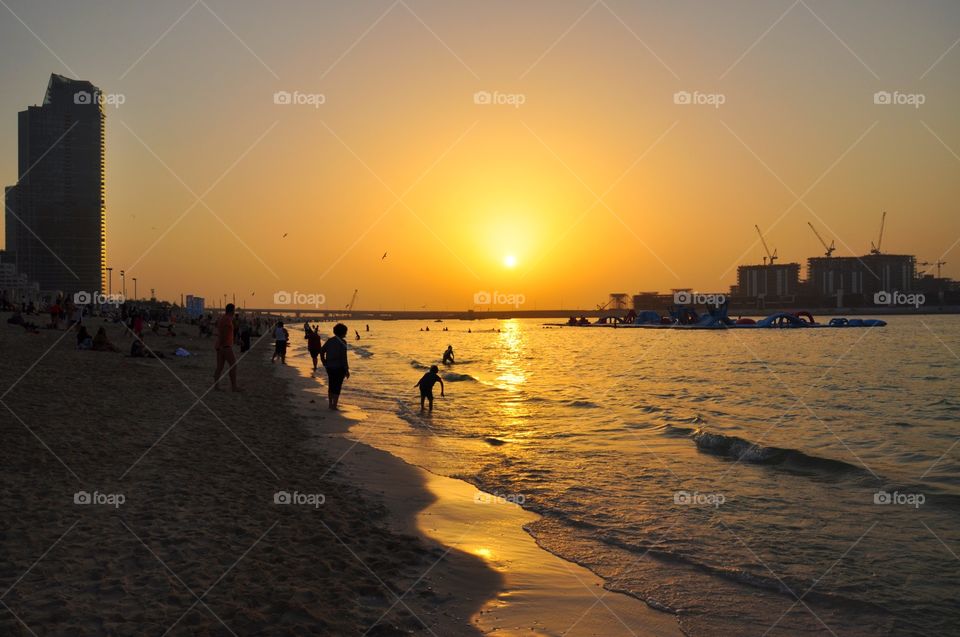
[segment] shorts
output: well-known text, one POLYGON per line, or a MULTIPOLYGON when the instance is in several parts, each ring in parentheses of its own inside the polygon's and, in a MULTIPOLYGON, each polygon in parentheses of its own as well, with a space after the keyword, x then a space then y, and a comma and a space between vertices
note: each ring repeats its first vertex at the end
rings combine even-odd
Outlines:
POLYGON ((434 398, 432 390, 428 391, 421 391, 421 398, 426 398, 432 401, 434 398))
POLYGON ((347 370, 344 368, 330 368, 326 368, 329 381, 329 389, 331 393, 337 394, 341 393, 342 386, 345 379, 347 370))
POLYGON ((275 346, 275 355, 284 356, 286 352, 287 346, 287 341, 276 341, 275 346))

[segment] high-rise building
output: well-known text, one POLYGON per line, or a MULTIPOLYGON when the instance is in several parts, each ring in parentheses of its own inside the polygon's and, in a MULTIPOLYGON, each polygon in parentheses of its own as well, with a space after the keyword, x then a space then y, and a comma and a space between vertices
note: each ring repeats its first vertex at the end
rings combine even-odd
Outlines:
POLYGON ((7 258, 16 264, 17 271, 37 283, 43 292, 103 291, 106 259, 104 160, 105 151, 104 116, 99 89, 89 82, 70 79, 53 73, 50 78, 42 106, 31 106, 19 113, 18 180, 17 185, 6 188, 5 230, 7 258))

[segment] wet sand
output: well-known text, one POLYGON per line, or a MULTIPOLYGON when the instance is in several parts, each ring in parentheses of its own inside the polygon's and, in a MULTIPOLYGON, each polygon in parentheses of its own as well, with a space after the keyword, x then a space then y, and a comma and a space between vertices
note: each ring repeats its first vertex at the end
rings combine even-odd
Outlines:
MULTIPOLYGON (((435 475, 374 447, 350 434, 350 426, 363 418, 396 418, 391 414, 370 414, 351 407, 348 382, 341 403, 342 413, 331 413, 325 407, 325 388, 290 366, 276 371, 290 380, 295 404, 315 435, 315 444, 337 455, 344 475, 367 492, 376 493, 389 511, 397 532, 423 534, 447 554, 430 571, 440 588, 439 595, 458 595, 468 603, 483 602, 470 616, 456 616, 486 634, 539 636, 681 636, 675 616, 652 609, 636 598, 603 589, 603 581, 587 569, 564 560, 540 548, 522 528, 540 517, 504 500, 493 498, 463 481, 435 475), (450 558, 462 554, 478 557, 499 576, 496 595, 488 595, 489 583, 481 571, 450 558), (412 472, 417 476, 413 483, 404 480, 412 472)), ((325 378, 321 370, 318 376, 322 383, 325 378)))

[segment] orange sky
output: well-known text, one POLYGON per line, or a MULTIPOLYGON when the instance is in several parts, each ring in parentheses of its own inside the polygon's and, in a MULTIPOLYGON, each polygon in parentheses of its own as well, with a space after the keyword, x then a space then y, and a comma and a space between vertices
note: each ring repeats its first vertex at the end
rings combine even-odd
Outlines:
POLYGON ((277 290, 324 295, 329 306, 342 308, 359 288, 357 308, 471 308, 477 291, 523 294, 527 308, 591 306, 613 293, 692 286, 702 291, 727 290, 740 263, 761 261, 754 225, 759 223, 785 262, 822 252, 806 221, 837 242, 837 254, 864 253, 876 236, 882 209, 889 212, 883 250, 948 261, 943 273, 958 277, 960 137, 960 45, 960 6, 955 3, 793 2, 509 2, 459 3, 419 0, 343 3, 279 2, 70 3, 69 7, 12 0, 1 24, 0 168, 8 185, 16 180, 16 112, 41 100, 49 72, 88 79, 125 102, 107 109, 108 253, 116 290, 120 268, 139 279, 139 291, 176 301, 184 292, 222 298, 224 292, 251 306, 270 305, 277 290), (276 104, 276 91, 323 96, 321 104, 276 104), (877 90, 908 101, 921 94, 923 105, 874 103, 877 90), (499 104, 475 103, 477 91, 498 92, 499 104), (675 103, 681 90, 697 99, 722 105, 675 103))

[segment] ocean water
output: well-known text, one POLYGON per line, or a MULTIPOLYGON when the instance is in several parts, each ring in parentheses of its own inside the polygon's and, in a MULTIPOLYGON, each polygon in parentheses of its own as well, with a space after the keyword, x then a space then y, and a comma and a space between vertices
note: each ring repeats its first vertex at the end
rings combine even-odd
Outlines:
MULTIPOLYGON (((545 327, 540 321, 371 322, 369 332, 360 324, 361 341, 352 341, 352 372, 342 401, 362 407, 367 416, 351 434, 436 473, 461 478, 543 515, 528 530, 544 548, 596 571, 610 589, 625 592, 676 616, 688 635, 960 635, 960 425, 960 316, 890 317, 888 327, 871 329, 726 331, 625 330, 545 327), (448 397, 438 397, 433 415, 421 415, 415 383, 429 364, 437 364, 448 343, 456 349, 457 365, 441 367, 448 397)), ((301 337, 292 329, 291 363, 308 364, 301 337)))

